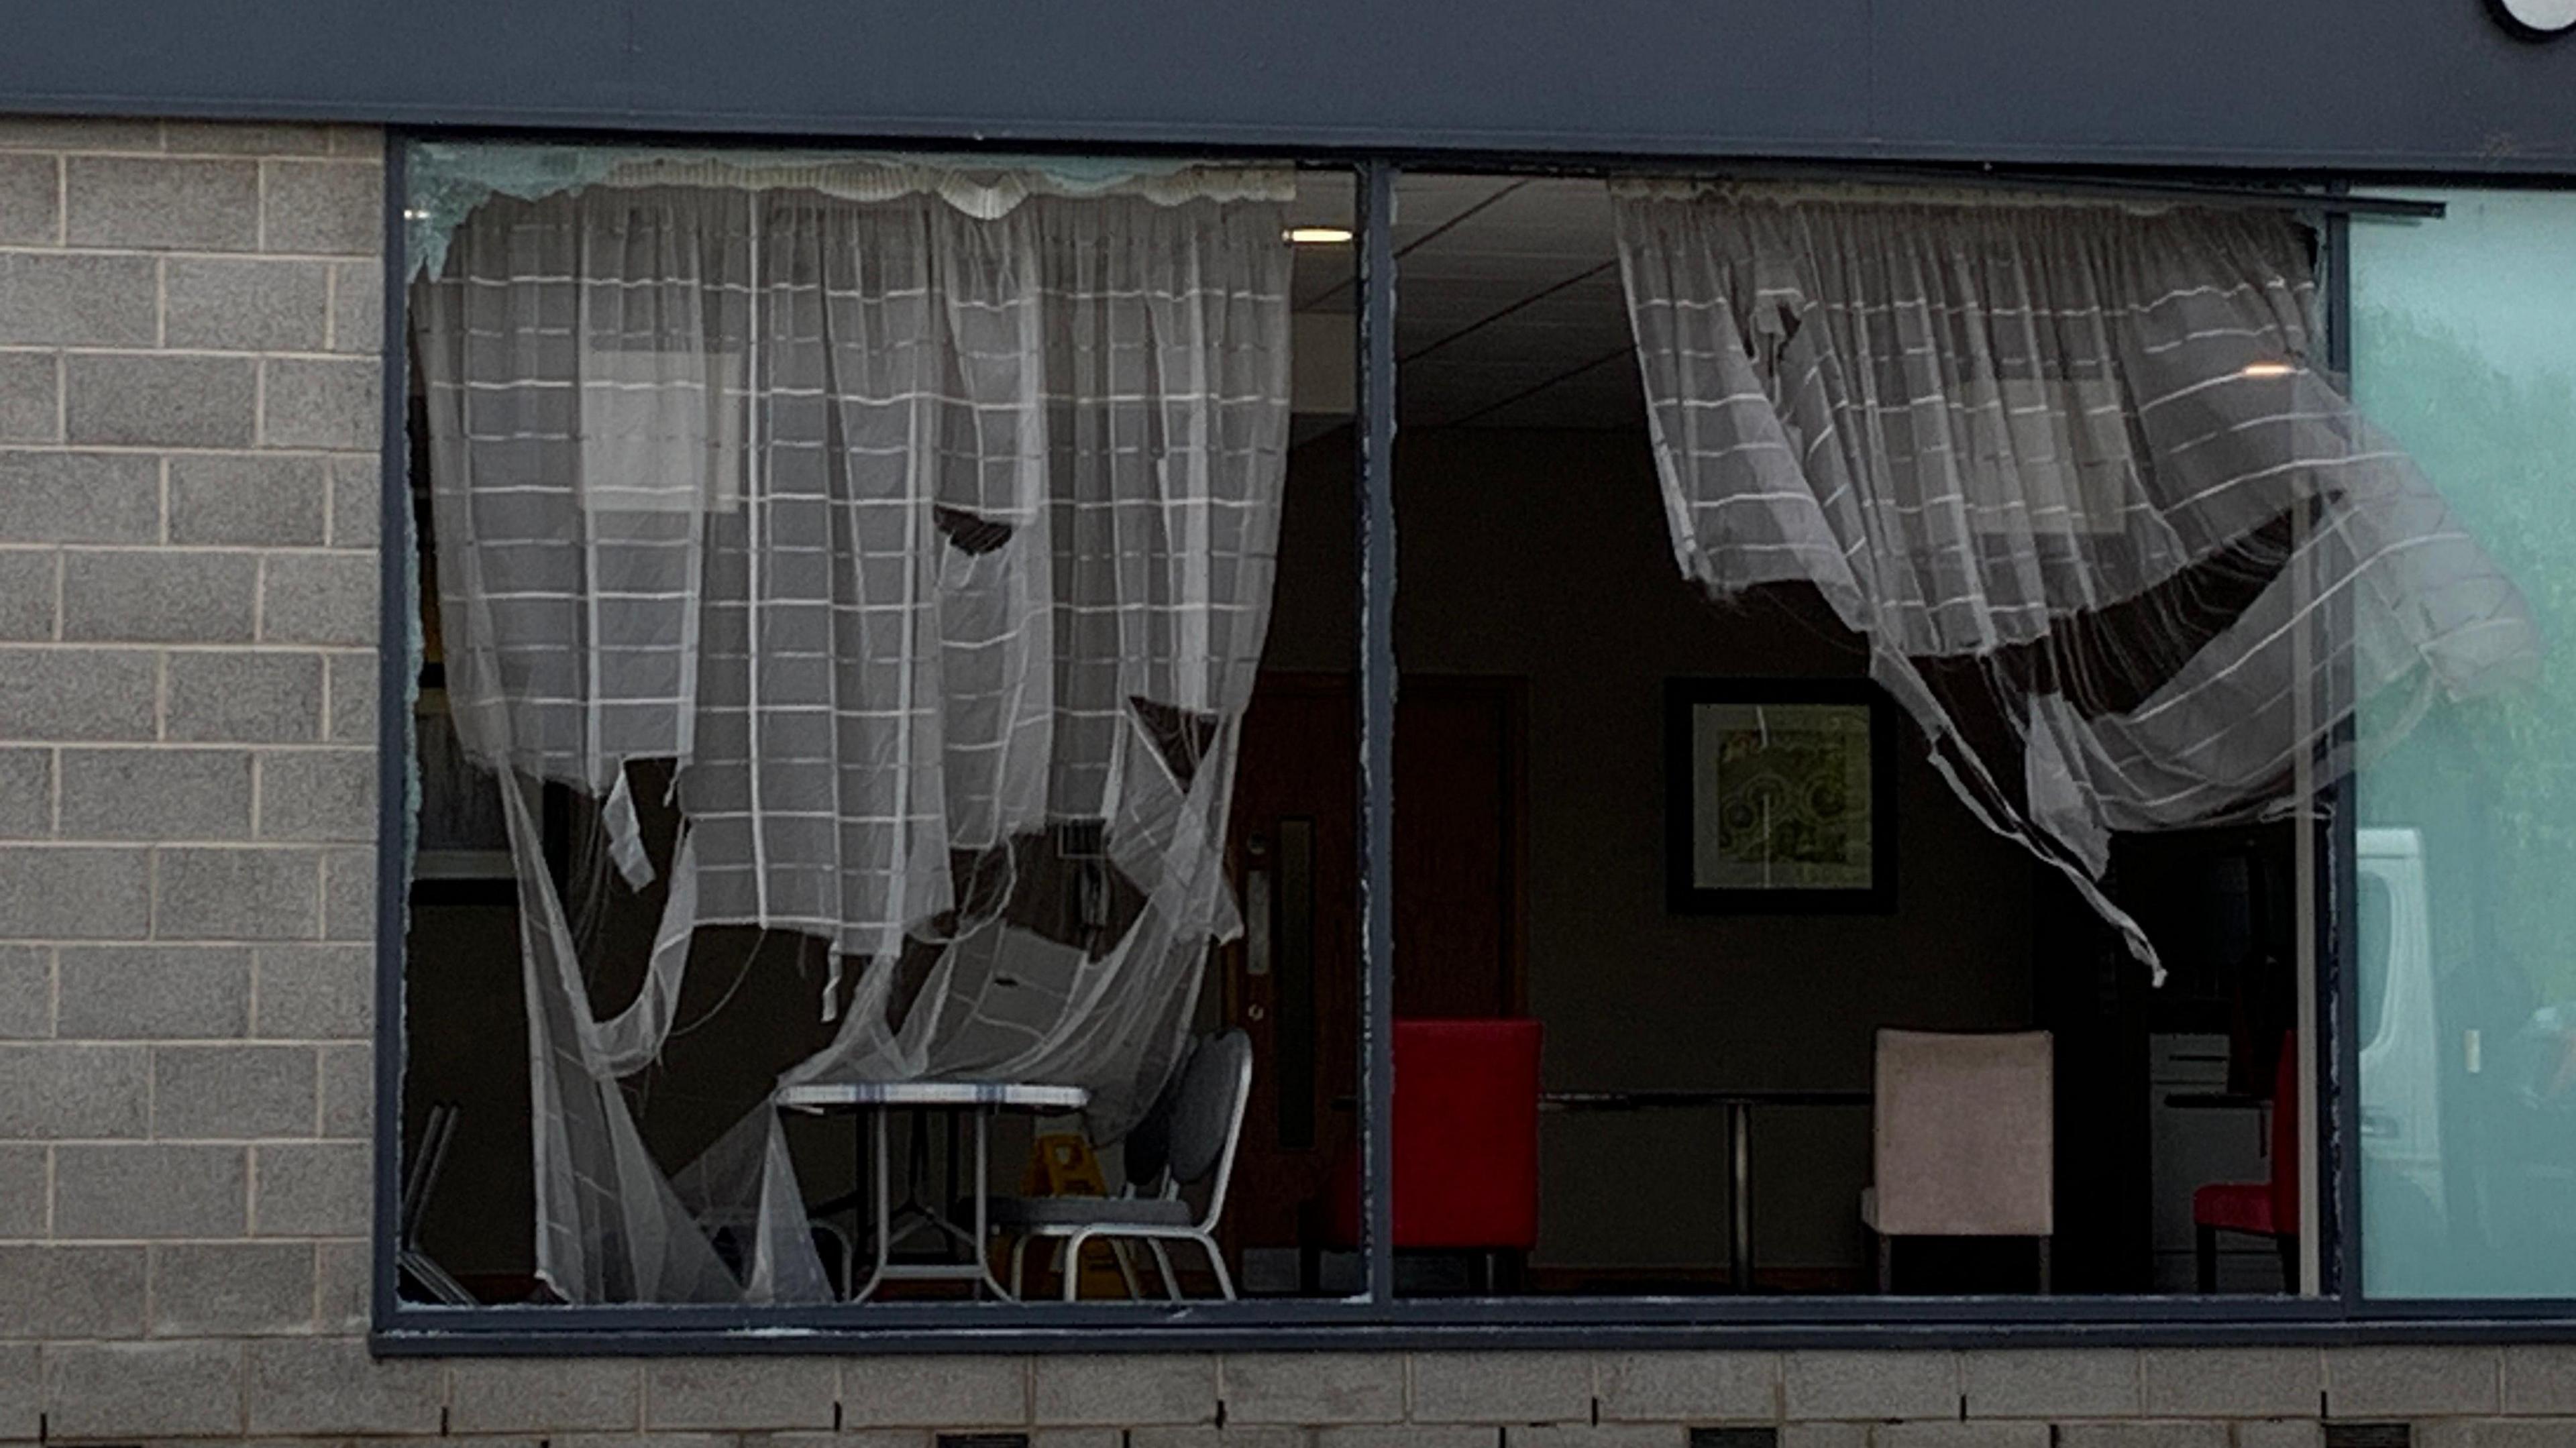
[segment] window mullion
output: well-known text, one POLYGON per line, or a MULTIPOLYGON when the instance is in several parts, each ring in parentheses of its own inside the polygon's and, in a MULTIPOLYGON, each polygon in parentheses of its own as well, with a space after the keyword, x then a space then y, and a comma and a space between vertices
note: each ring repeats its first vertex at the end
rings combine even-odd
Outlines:
POLYGON ((1396 265, 1392 233, 1395 166, 1372 160, 1362 165, 1359 189, 1358 407, 1357 448, 1360 676, 1358 846, 1363 975, 1362 1090, 1364 1106, 1362 1200, 1368 1295, 1373 1302, 1390 1302, 1395 1295, 1392 1226, 1393 946, 1393 738, 1397 680, 1393 632, 1396 544, 1392 473, 1396 396, 1394 320, 1396 265))

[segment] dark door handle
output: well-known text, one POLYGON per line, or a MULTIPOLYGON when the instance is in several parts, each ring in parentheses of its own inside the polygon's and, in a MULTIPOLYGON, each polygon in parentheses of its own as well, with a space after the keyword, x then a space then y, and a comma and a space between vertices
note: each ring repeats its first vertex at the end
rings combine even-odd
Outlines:
POLYGON ((1242 958, 1245 975, 1255 978, 1269 977, 1272 971, 1273 923, 1272 877, 1268 842, 1263 836, 1253 835, 1247 839, 1245 847, 1246 864, 1243 888, 1243 910, 1245 921, 1245 944, 1242 958))

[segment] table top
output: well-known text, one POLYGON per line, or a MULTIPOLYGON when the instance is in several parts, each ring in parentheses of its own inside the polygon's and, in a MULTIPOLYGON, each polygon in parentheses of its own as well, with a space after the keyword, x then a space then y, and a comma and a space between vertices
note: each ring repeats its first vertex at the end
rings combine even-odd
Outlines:
POLYGON ((1664 1088, 1547 1091, 1542 1093, 1541 1106, 1561 1110, 1615 1111, 1753 1106, 1866 1106, 1874 1101, 1871 1090, 1840 1088, 1762 1088, 1684 1087, 1664 1088))
POLYGON ((988 1081, 935 1081, 929 1080, 808 1083, 783 1088, 776 1096, 780 1108, 817 1112, 838 1109, 885 1107, 939 1107, 960 1108, 981 1106, 1041 1110, 1070 1111, 1085 1108, 1091 1095, 1084 1087, 1041 1083, 988 1081))

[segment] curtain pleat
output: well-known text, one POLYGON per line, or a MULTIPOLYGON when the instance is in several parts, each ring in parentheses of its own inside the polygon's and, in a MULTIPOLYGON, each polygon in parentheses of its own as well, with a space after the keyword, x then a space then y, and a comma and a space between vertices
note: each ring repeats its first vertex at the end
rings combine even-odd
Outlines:
POLYGON ((2529 676, 2542 644, 2520 596, 2404 455, 2360 417, 2320 366, 2308 235, 2283 212, 2064 203, 1978 205, 1942 198, 1630 185, 1616 201, 1622 262, 1677 562, 1716 597, 1782 583, 1813 586, 1872 648, 1872 672, 1923 728, 1936 765, 1978 817, 2058 866, 2152 965, 2154 947, 2100 889, 2112 833, 2220 822, 2305 807, 2292 788, 2304 764, 2327 781, 2349 766, 2357 704, 2391 689, 2462 698, 2529 676))
POLYGON ((518 831, 535 1105, 540 1274, 572 1300, 799 1299, 825 1292, 774 1113, 759 1111, 673 1184, 645 1154, 614 1082, 659 1055, 694 926, 749 925, 826 942, 837 1038, 785 1081, 978 1077, 1085 1085, 1097 1133, 1112 1138, 1151 1100, 1181 1045, 1209 943, 1235 928, 1220 858, 1236 735, 1266 631, 1288 427, 1288 255, 1277 201, 1170 192, 1148 197, 1027 194, 989 218, 913 190, 865 200, 788 186, 600 186, 482 204, 456 230, 442 271, 416 289, 449 696, 468 756, 516 783, 555 782, 594 802, 630 884, 647 877, 627 769, 669 759, 681 824, 670 901, 643 994, 601 1027, 532 824, 518 831), (711 1276, 723 1233, 741 1247, 711 1276))

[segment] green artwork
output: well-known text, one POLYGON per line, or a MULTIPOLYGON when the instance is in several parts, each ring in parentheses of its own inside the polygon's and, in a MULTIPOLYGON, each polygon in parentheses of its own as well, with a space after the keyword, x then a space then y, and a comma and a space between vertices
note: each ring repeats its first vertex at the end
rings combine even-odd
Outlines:
POLYGON ((1709 889, 1869 889, 1873 882, 1871 718, 1866 705, 1703 703, 1693 713, 1694 885, 1709 889))

